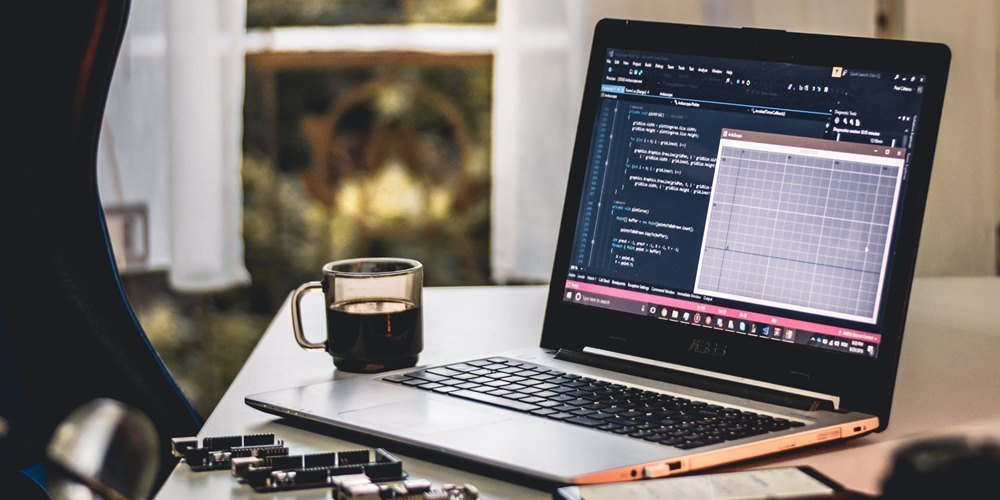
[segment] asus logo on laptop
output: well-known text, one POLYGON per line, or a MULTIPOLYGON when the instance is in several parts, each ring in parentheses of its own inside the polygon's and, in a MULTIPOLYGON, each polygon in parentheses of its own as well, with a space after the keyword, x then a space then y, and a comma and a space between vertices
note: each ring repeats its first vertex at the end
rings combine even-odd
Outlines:
POLYGON ((724 357, 727 353, 727 345, 722 343, 714 342, 694 338, 689 346, 689 351, 701 354, 709 355, 717 357, 724 357))

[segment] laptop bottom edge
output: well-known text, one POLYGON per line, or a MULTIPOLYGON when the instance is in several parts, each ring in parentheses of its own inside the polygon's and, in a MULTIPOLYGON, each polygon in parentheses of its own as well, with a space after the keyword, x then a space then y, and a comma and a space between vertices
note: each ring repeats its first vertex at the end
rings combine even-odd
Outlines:
POLYGON ((517 482, 541 483, 554 485, 565 484, 592 484, 665 477, 699 471, 733 463, 865 435, 878 428, 878 417, 873 417, 831 425, 806 428, 794 434, 784 434, 743 444, 678 455, 665 448, 661 459, 636 463, 575 475, 554 474, 550 472, 529 467, 516 467, 509 463, 495 462, 482 455, 442 446, 430 446, 426 443, 402 434, 381 432, 369 428, 352 426, 341 421, 325 419, 308 411, 300 412, 248 398, 246 402, 249 406, 269 414, 287 418, 292 422, 309 426, 319 426, 358 435, 400 444, 415 450, 430 450, 437 457, 442 456, 466 463, 509 472, 514 476, 523 478, 517 482))

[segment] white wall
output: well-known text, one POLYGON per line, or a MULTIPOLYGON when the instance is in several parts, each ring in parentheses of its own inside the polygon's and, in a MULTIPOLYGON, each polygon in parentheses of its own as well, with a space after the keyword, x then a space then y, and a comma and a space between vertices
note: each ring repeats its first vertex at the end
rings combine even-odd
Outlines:
POLYGON ((998 58, 1000 47, 1000 3, 993 0, 970 0, 956 1, 910 0, 903 5, 903 33, 907 38, 947 43, 953 52, 949 78, 918 259, 917 272, 923 275, 972 275, 995 274, 995 228, 1000 219, 1000 163, 997 142, 1000 137, 998 58))

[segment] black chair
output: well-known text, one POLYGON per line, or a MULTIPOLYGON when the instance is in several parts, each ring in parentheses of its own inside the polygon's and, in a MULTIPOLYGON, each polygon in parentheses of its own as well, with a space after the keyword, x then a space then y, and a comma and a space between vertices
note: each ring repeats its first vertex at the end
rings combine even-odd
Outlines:
POLYGON ((73 409, 97 397, 110 397, 136 407, 150 417, 161 436, 163 459, 162 481, 170 471, 169 437, 196 434, 202 421, 173 380, 134 316, 115 264, 96 183, 96 155, 99 132, 115 61, 122 41, 129 7, 129 0, 68 0, 52 2, 13 2, 5 18, 16 39, 4 67, 4 79, 14 84, 7 92, 4 121, 15 130, 6 136, 0 185, 0 347, 0 416, 9 420, 9 433, 0 440, 0 476, 39 463, 55 426, 73 409))

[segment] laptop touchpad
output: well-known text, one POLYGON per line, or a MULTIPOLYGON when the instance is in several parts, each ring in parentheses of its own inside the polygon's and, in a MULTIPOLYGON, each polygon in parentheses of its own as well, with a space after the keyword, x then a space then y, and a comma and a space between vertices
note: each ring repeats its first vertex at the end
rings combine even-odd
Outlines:
POLYGON ((416 399, 341 412, 339 416, 341 420, 377 429, 392 429, 410 434, 432 434, 502 421, 511 419, 501 413, 485 408, 477 408, 429 399, 416 399))

